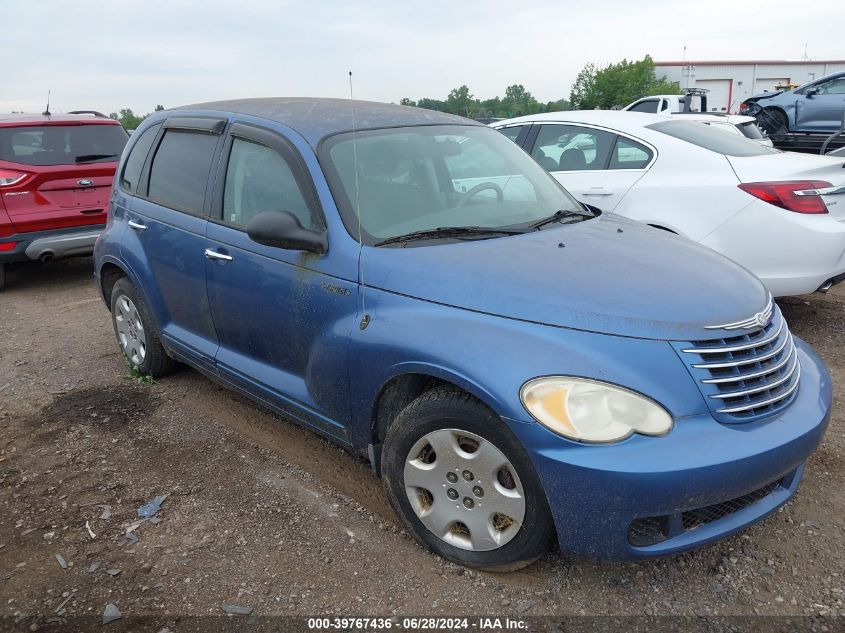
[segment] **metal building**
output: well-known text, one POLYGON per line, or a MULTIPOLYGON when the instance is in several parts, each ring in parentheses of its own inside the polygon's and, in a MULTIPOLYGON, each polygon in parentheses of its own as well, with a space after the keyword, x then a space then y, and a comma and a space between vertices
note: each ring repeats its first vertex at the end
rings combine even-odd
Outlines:
POLYGON ((736 113, 744 99, 757 94, 778 89, 779 87, 800 85, 834 72, 845 71, 845 60, 827 61, 681 61, 655 62, 656 75, 678 83, 682 89, 689 88, 708 89, 707 104, 709 111, 736 113))

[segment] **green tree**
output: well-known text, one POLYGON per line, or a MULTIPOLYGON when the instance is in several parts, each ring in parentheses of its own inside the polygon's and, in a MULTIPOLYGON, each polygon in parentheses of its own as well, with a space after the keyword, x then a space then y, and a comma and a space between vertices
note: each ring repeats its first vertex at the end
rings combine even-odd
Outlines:
POLYGON ((400 105, 409 106, 415 106, 418 104, 417 103, 409 98, 405 97, 400 100, 400 105))
POLYGON ((156 105, 154 109, 155 112, 164 111, 165 109, 165 107, 164 106, 159 104, 160 105, 156 105))
POLYGON ((598 70, 592 63, 587 63, 577 77, 570 96, 571 105, 577 109, 606 109, 622 107, 633 101, 642 97, 655 94, 678 93, 680 88, 677 83, 656 77, 654 63, 651 57, 647 55, 642 61, 629 61, 625 59, 617 63, 598 70))
POLYGON ((445 111, 445 102, 440 100, 428 98, 422 98, 417 101, 417 107, 433 110, 440 111, 445 111))
POLYGON ((445 102, 445 111, 450 113, 468 117, 474 116, 477 108, 477 103, 472 94, 470 94, 469 89, 467 85, 463 85, 458 88, 451 90, 445 102))
POLYGON ((505 95, 502 101, 503 114, 507 116, 518 116, 540 112, 542 107, 533 95, 525 89, 523 85, 519 84, 515 84, 507 87, 505 91, 505 95))

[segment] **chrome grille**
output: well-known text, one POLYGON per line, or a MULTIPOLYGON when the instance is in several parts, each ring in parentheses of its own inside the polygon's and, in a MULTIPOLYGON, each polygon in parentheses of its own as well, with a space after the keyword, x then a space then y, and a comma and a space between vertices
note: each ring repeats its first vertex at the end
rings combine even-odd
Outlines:
POLYGON ((743 421, 774 413, 788 405, 799 388, 800 376, 800 362, 792 335, 779 309, 775 305, 770 323, 749 333, 674 345, 688 365, 715 415, 737 421, 743 421))

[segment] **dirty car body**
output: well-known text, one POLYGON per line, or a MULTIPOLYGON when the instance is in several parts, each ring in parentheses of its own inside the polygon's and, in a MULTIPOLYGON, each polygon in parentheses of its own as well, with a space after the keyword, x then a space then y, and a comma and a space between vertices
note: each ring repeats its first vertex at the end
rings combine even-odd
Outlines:
MULTIPOLYGON (((831 400, 830 376, 813 349, 792 335, 764 286, 740 266, 693 242, 616 216, 588 212, 504 136, 464 119, 408 107, 321 99, 252 99, 205 104, 154 114, 133 135, 115 179, 108 226, 95 248, 96 273, 107 305, 124 279, 136 288, 168 354, 370 460, 378 473, 390 466, 391 428, 424 404, 426 390, 447 388, 481 404, 491 414, 485 423, 513 445, 497 445, 505 455, 528 455, 519 477, 527 490, 535 474, 543 493, 536 512, 551 514, 561 550, 589 556, 636 559, 675 553, 730 535, 776 510, 795 492, 807 458, 825 433, 831 400), (530 405, 533 381, 560 376, 581 388, 616 389, 669 421, 660 431, 624 433, 597 441, 564 435, 530 405), (264 200, 256 209, 293 211, 242 225, 227 196, 239 195, 238 175, 253 159, 243 142, 275 150, 298 185, 298 200, 264 200), (188 133, 209 155, 180 180, 203 183, 191 209, 184 193, 154 183, 166 173, 168 146, 188 133), (256 243, 274 217, 287 224, 296 215, 294 233, 302 248, 256 243), (464 231, 431 234, 459 219, 464 231), (536 211, 545 222, 529 216, 549 198, 557 205, 536 211)), ((490 565, 461 533, 437 552, 466 564, 490 565)), ((274 166, 258 160, 242 173, 273 175, 274 166)), ((441 502, 438 483, 419 518, 441 502)), ((471 527, 473 508, 467 496, 459 509, 471 527)))

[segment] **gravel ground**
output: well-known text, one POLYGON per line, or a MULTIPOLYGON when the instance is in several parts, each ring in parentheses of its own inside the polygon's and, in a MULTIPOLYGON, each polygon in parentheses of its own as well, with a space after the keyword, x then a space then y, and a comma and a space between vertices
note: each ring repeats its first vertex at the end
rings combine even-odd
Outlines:
POLYGON ((309 432, 263 410, 187 368, 151 385, 132 380, 118 353, 108 315, 92 283, 90 258, 10 269, 6 293, 0 294, 0 618, 0 628, 19 630, 77 630, 101 624, 104 613, 123 615, 105 630, 183 631, 200 622, 215 622, 207 631, 247 616, 191 621, 238 610, 258 616, 416 616, 474 614, 518 617, 595 615, 770 616, 769 624, 794 615, 814 630, 840 630, 845 612, 845 496, 842 492, 845 450, 843 325, 844 289, 779 302, 794 332, 816 346, 834 374, 835 394, 833 418, 824 443, 810 461, 798 494, 784 509, 742 534, 692 553, 645 563, 595 562, 552 553, 525 570, 507 574, 478 573, 458 567, 427 552, 401 530, 369 465, 309 432), (156 517, 138 524, 137 508, 159 495, 167 495, 156 517))

